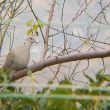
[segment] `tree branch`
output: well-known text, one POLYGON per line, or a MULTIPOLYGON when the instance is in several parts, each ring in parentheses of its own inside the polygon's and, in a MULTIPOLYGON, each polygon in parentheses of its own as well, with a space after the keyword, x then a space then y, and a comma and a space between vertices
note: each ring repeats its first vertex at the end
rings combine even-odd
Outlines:
POLYGON ((23 77, 27 75, 28 75, 28 71, 31 70, 33 73, 41 70, 49 66, 50 66, 62 63, 70 62, 70 61, 85 60, 89 59, 100 58, 109 57, 110 55, 110 50, 106 51, 98 52, 93 52, 81 53, 73 54, 62 56, 57 57, 53 58, 51 58, 43 60, 38 63, 28 67, 29 68, 27 68, 16 73, 12 76, 11 81, 14 81, 23 77))
MULTIPOLYGON (((36 20, 38 22, 38 20, 40 20, 36 15, 29 1, 30 0, 27 0, 29 6, 32 12, 32 13, 36 20)), ((45 44, 45 40, 43 32, 41 26, 40 27, 39 22, 38 25, 43 39, 44 41, 45 44)))
POLYGON ((48 41, 50 28, 51 23, 53 15, 55 5, 56 1, 57 0, 53 0, 50 8, 48 20, 45 34, 45 40, 44 45, 43 58, 44 59, 48 49, 48 41))

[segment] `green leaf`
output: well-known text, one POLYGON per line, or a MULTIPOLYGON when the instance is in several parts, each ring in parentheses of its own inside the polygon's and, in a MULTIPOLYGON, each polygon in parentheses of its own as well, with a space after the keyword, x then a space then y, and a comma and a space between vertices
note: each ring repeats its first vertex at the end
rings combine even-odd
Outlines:
MULTIPOLYGON (((45 107, 45 110, 77 110, 73 108, 75 108, 75 101, 74 103, 72 99, 48 99, 45 107)), ((72 85, 71 81, 70 81, 66 79, 61 81, 60 81, 58 86, 54 89, 50 91, 50 94, 53 95, 57 94, 60 95, 66 95, 64 96, 68 95, 72 95, 73 91, 72 93, 72 88, 67 88, 67 87, 72 85)))
POLYGON ((96 73, 99 74, 103 74, 105 69, 105 67, 101 69, 96 73))
POLYGON ((97 72, 96 77, 96 79, 102 79, 101 76, 102 75, 104 74, 105 67, 101 69, 97 72))
POLYGON ((65 87, 69 86, 73 84, 68 80, 63 80, 61 81, 60 81, 58 87, 57 85, 56 89, 51 91, 51 94, 60 94, 67 95, 68 93, 68 95, 72 94, 72 89, 71 88, 67 88, 65 87), (63 86, 63 88, 59 87, 59 86, 63 86))
POLYGON ((47 103, 47 99, 45 98, 40 98, 38 101, 38 102, 40 109, 41 110, 45 110, 45 107, 47 103))
POLYGON ((66 80, 68 79, 60 81, 59 85, 60 84, 65 85, 71 85, 73 84, 69 81, 71 80, 66 80))
POLYGON ((100 74, 99 76, 98 74, 98 79, 100 79, 110 82, 110 75, 108 74, 100 74))
POLYGON ((44 23, 40 20, 38 20, 38 23, 41 28, 45 27, 44 26, 44 23))
POLYGON ((36 24, 33 25, 33 30, 36 31, 38 29, 38 25, 36 24))
POLYGON ((33 32, 32 28, 31 30, 30 28, 27 32, 28 37, 29 36, 32 36, 33 32))
POLYGON ((91 82, 89 83, 94 83, 94 81, 91 77, 84 73, 83 73, 86 78, 91 82))
POLYGON ((33 19, 29 19, 31 20, 27 21, 26 25, 29 27, 33 25, 33 19))
POLYGON ((53 80, 49 80, 48 83, 49 84, 53 84, 53 80))

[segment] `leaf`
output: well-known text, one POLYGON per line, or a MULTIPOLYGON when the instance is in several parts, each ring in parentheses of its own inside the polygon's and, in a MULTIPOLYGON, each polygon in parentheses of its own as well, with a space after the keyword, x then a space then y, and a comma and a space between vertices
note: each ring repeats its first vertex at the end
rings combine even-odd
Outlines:
POLYGON ((70 88, 65 88, 71 85, 73 84, 68 80, 63 80, 59 82, 59 84, 56 88, 56 89, 51 91, 51 94, 60 94, 67 95, 68 93, 68 95, 72 94, 72 89, 70 88), (62 88, 60 87, 58 86, 62 86, 62 88))
POLYGON ((94 83, 94 81, 91 77, 84 73, 83 73, 86 78, 91 82, 89 83, 94 83))
POLYGON ((32 110, 32 105, 27 104, 23 105, 25 104, 19 104, 17 108, 15 109, 18 110, 32 110))
POLYGON ((25 24, 29 27, 32 26, 33 22, 33 19, 31 19, 25 24))
POLYGON ((47 102, 47 99, 45 98, 40 98, 38 101, 38 102, 40 109, 41 110, 45 110, 45 106, 47 102))
POLYGON ((97 74, 103 74, 105 69, 105 67, 101 69, 100 69, 97 74))
POLYGON ((97 76, 99 77, 97 78, 110 82, 110 75, 108 74, 101 74, 97 76))
MULTIPOLYGON (((72 108, 75 108, 75 104, 72 99, 59 99, 61 98, 57 99, 57 97, 53 99, 53 98, 48 99, 50 98, 48 98, 45 106, 45 110, 76 110, 72 108)), ((51 96, 52 95, 56 95, 54 94, 58 95, 57 94, 62 96, 63 95, 67 96, 68 95, 72 95, 72 88, 69 88, 67 87, 72 85, 71 81, 70 81, 66 79, 61 81, 60 80, 59 84, 55 89, 51 90, 50 91, 51 96)))
POLYGON ((44 23, 40 20, 38 20, 38 24, 42 29, 44 27, 44 23))
POLYGON ((104 74, 105 67, 101 69, 97 72, 96 77, 96 79, 102 79, 100 78, 102 74, 104 74))
POLYGON ((32 36, 33 32, 32 28, 31 30, 30 28, 27 32, 28 37, 29 36, 32 36))
POLYGON ((73 84, 69 81, 71 80, 66 80, 68 79, 60 81, 59 85, 60 84, 61 84, 64 85, 62 84, 67 85, 71 85, 73 84))
POLYGON ((49 80, 48 83, 49 84, 53 84, 53 80, 49 80))
POLYGON ((38 25, 36 24, 33 25, 33 30, 36 31, 38 29, 38 25))

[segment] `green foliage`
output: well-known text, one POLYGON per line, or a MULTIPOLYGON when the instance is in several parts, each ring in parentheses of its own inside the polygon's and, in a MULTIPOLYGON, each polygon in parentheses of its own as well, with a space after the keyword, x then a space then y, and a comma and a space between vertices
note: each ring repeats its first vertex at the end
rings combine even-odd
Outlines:
MULTIPOLYGON (((84 74, 85 76, 88 80, 90 84, 89 83, 88 87, 82 87, 74 88, 73 84, 69 80, 65 79, 59 82, 60 83, 56 86, 51 86, 53 85, 53 81, 49 81, 48 84, 51 85, 47 87, 42 90, 41 92, 33 94, 26 95, 22 92, 22 88, 18 88, 16 89, 14 85, 7 80, 6 76, 1 73, 6 73, 7 76, 7 74, 5 70, 1 70, 0 82, 1 81, 5 82, 5 84, 8 82, 7 86, 4 86, 4 87, 0 94, 0 110, 109 110, 110 108, 110 99, 108 98, 109 99, 99 98, 102 97, 110 97, 110 88, 108 87, 103 87, 103 84, 106 80, 106 82, 110 82, 110 75, 104 73, 104 69, 102 69, 98 71, 95 78, 94 79, 89 76, 85 73, 84 74)), ((31 73, 31 71, 28 72, 31 73)))
POLYGON ((33 25, 33 19, 29 19, 31 20, 27 21, 26 25, 29 27, 33 25))
POLYGON ((26 26, 30 28, 27 30, 27 35, 30 36, 34 36, 32 35, 37 34, 38 36, 38 29, 39 27, 42 28, 44 27, 44 23, 40 20, 39 19, 37 23, 34 23, 33 19, 29 19, 31 20, 27 21, 26 26))
POLYGON ((67 99, 65 100, 61 98, 61 99, 57 97, 57 95, 60 96, 72 95, 72 89, 71 88, 67 89, 69 88, 64 89, 66 88, 62 88, 59 86, 65 85, 63 86, 68 85, 72 85, 72 83, 68 80, 64 80, 59 83, 59 84, 56 88, 49 91, 49 93, 48 95, 46 90, 44 94, 44 92, 42 93, 46 96, 50 95, 48 96, 56 96, 54 98, 50 97, 51 98, 40 98, 39 100, 40 110, 73 110, 74 104, 72 99, 67 99))
POLYGON ((44 27, 44 23, 40 20, 38 20, 38 24, 42 29, 44 27))
POLYGON ((29 36, 32 36, 33 32, 32 28, 31 30, 30 28, 27 32, 28 37, 29 36))
POLYGON ((34 24, 33 26, 33 30, 36 31, 38 29, 38 25, 34 24))
POLYGON ((2 82, 6 83, 9 82, 9 69, 5 69, 7 68, 3 69, 4 68, 1 69, 0 70, 0 83, 4 83, 2 82))

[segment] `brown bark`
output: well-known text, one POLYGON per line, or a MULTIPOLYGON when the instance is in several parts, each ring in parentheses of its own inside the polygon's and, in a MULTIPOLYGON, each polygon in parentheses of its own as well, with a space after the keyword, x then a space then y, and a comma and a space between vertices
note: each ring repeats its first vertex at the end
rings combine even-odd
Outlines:
POLYGON ((29 68, 27 68, 16 73, 15 74, 12 78, 11 81, 13 81, 21 78, 27 75, 27 74, 30 69, 33 73, 41 70, 49 66, 50 66, 62 63, 70 62, 70 61, 85 60, 89 59, 100 58, 109 57, 110 55, 110 51, 103 51, 99 52, 94 52, 80 53, 68 55, 56 57, 55 58, 51 58, 43 60, 38 63, 28 67, 29 68))

